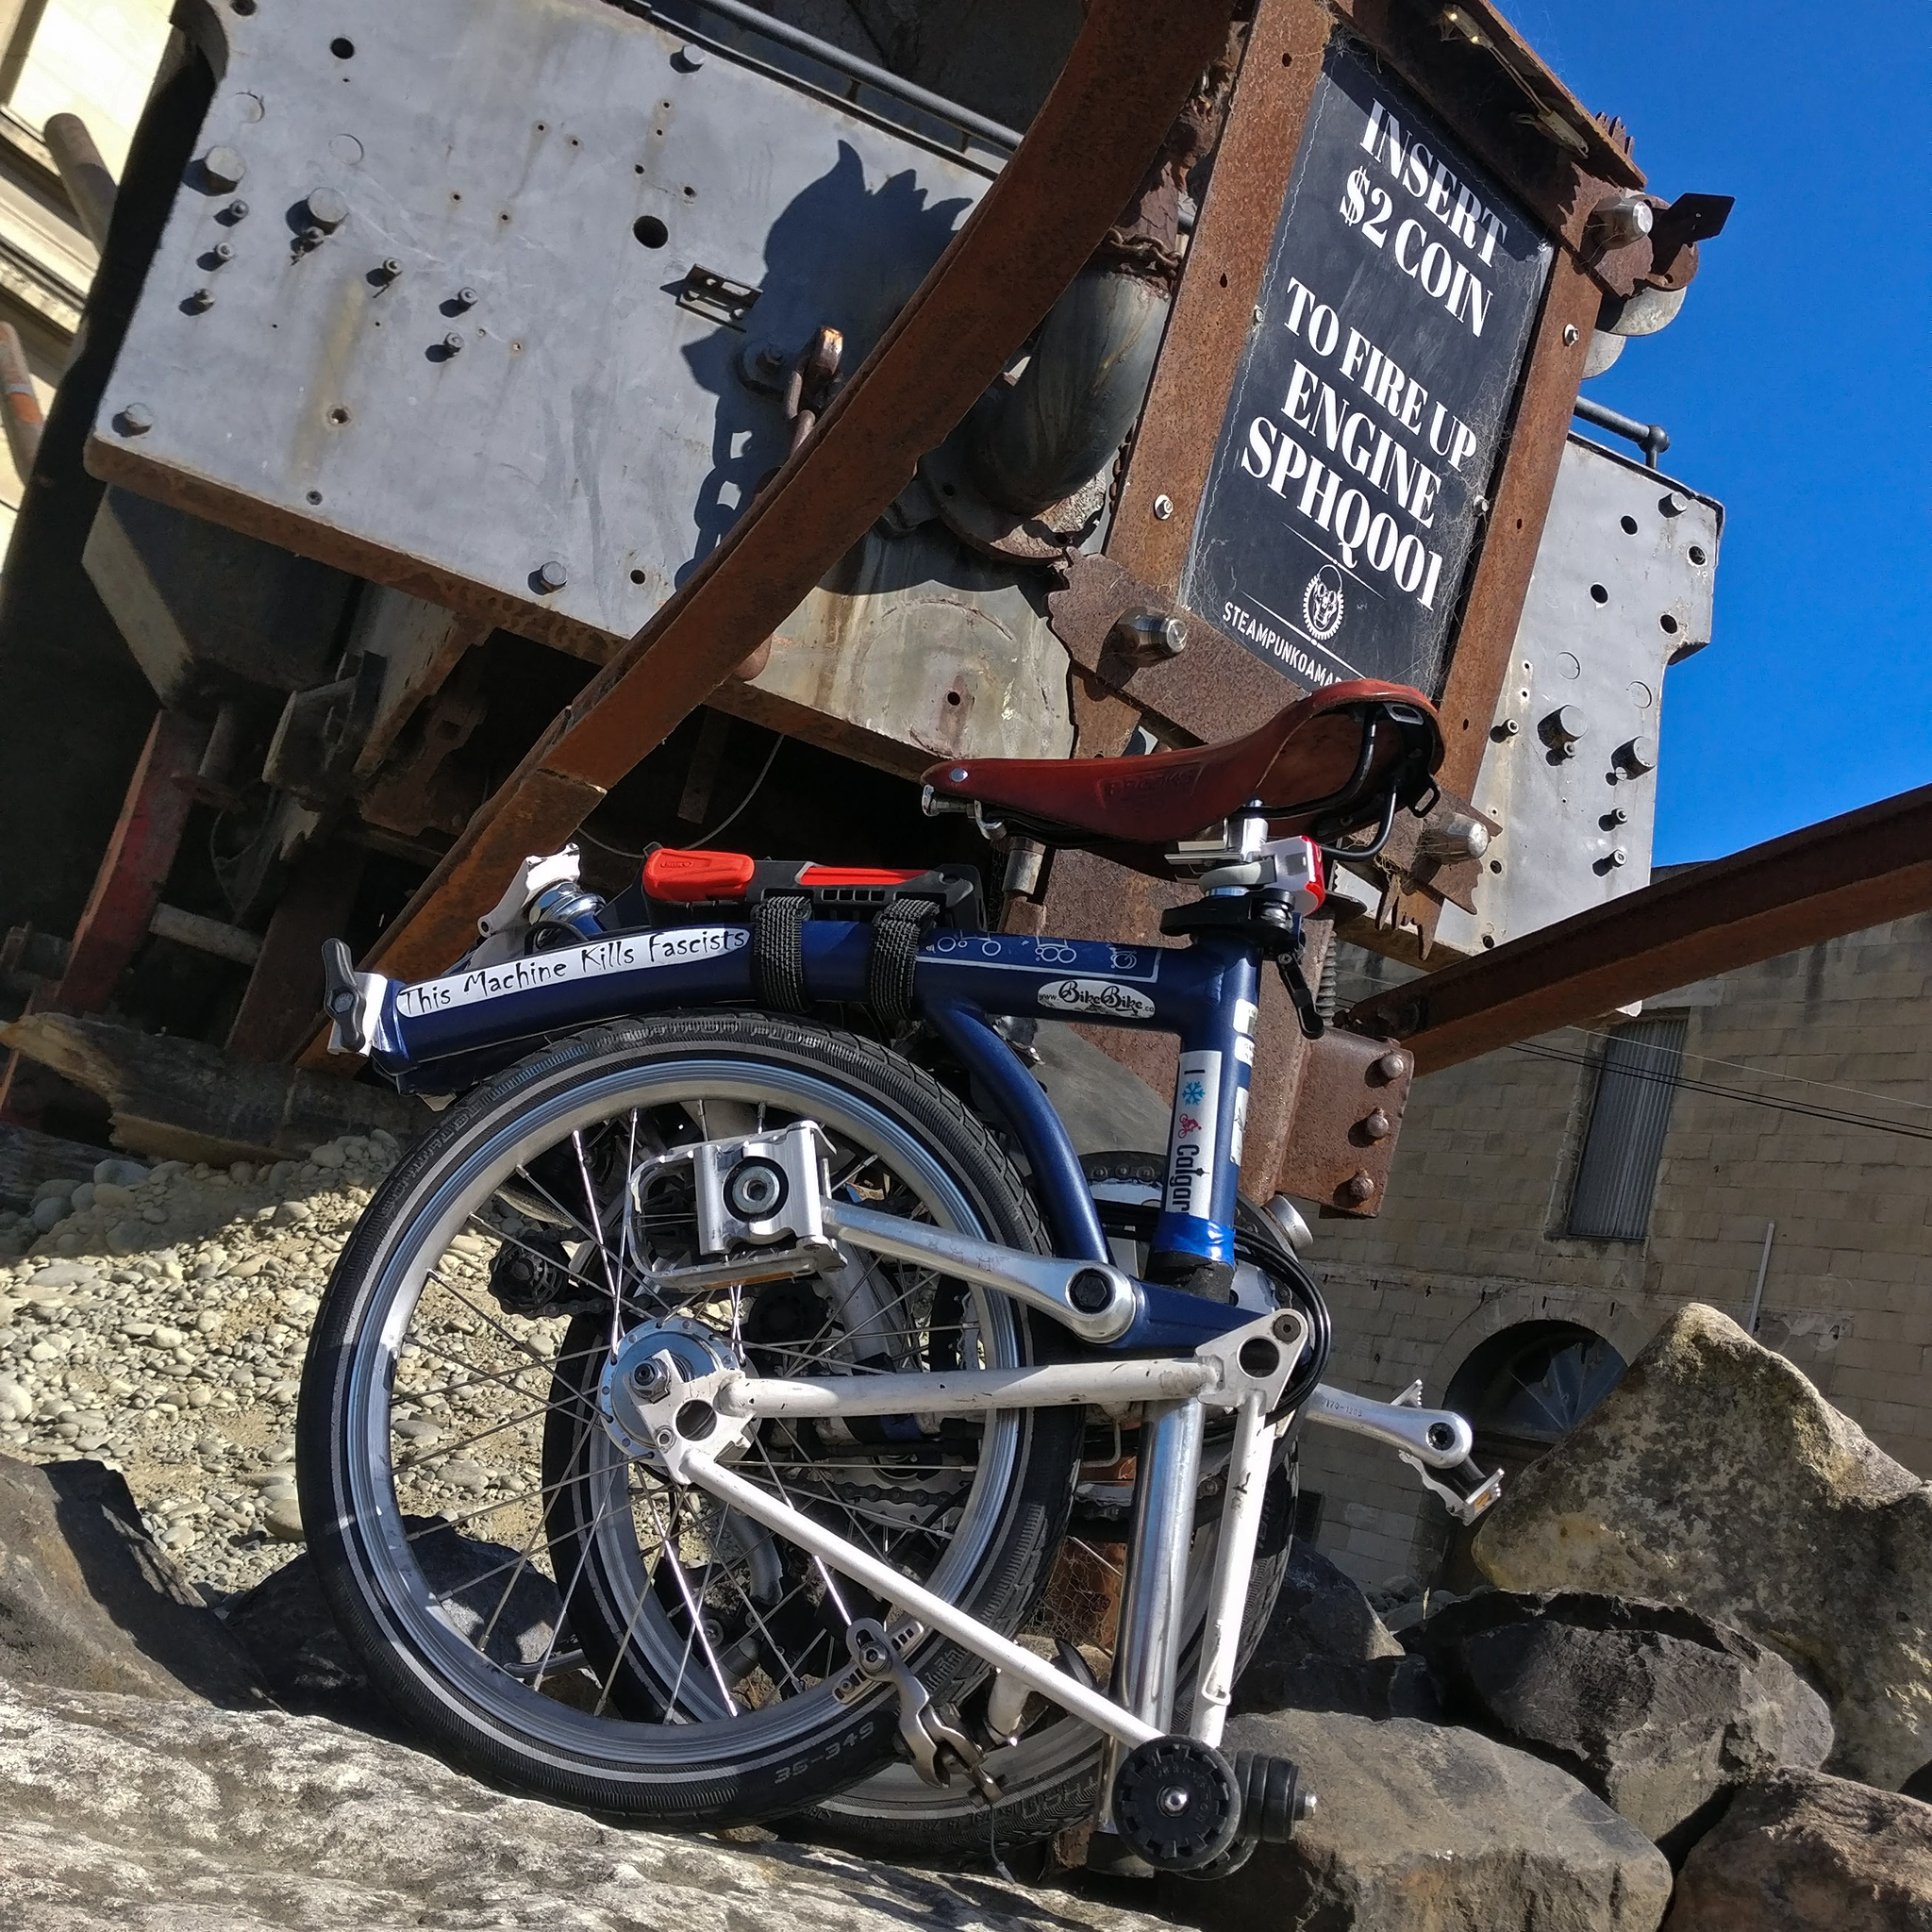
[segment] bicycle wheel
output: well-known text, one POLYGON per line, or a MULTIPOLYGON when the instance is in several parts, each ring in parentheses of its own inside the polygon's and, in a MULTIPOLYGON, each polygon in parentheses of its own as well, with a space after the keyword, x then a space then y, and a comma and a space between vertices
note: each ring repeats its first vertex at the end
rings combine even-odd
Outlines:
MULTIPOLYGON (((985 1767, 999 1779, 1004 1797, 991 1813, 965 1790, 937 1790, 919 1781, 908 1766, 891 1766, 814 1806, 802 1821, 811 1833, 875 1852, 938 1860, 980 1859, 1027 1846, 1092 1817, 1099 1797, 1103 1743, 1093 1730, 1041 1704, 1016 1744, 989 1755, 985 1767)), ((1074 1514, 1046 1590, 1018 1641, 1043 1655, 1054 1655, 1061 1640, 1074 1644, 1103 1686, 1108 1677, 1131 1480, 1132 1435, 1094 1430, 1085 1442, 1074 1514)), ((1119 1266, 1140 1272, 1165 1176, 1166 1159, 1153 1153, 1090 1154, 1083 1163, 1119 1266)), ((1190 1634, 1177 1672, 1176 1729, 1189 1721, 1216 1548, 1230 1424, 1210 1418, 1183 1613, 1190 1634)), ((1290 1560, 1296 1476, 1291 1441, 1270 1476, 1243 1616, 1240 1657, 1245 1664, 1267 1627, 1290 1560)), ((1263 1212, 1243 1200, 1238 1210, 1238 1252, 1245 1266, 1238 1291, 1259 1308, 1262 1293, 1319 1310, 1320 1291, 1263 1212)))
MULTIPOLYGON (((684 1322, 760 1374, 848 1374, 1024 1365, 1057 1341, 1007 1299, 913 1267, 854 1255, 832 1274, 665 1296, 653 1274, 694 1258, 691 1204, 673 1191, 625 1207, 633 1177, 651 1157, 694 1141, 815 1121, 830 1141, 833 1183, 851 1199, 1039 1253, 1047 1241, 1023 1182, 982 1126, 928 1077, 879 1046, 814 1025, 753 1014, 700 1014, 611 1024, 550 1046, 468 1096, 398 1165, 342 1252, 311 1341, 297 1429, 303 1513, 336 1617, 377 1685, 410 1721, 475 1770, 550 1798, 662 1822, 716 1824, 797 1809, 886 1759, 898 1735, 891 1690, 839 1703, 827 1681, 847 1666, 844 1626, 883 1607, 788 1543, 624 1457, 595 1411, 595 1382, 616 1337, 642 1320, 684 1322)), ((1043 1409, 946 1421, 763 1425, 738 1469, 1005 1633, 1022 1625, 1045 1581, 1070 1509, 1081 1413, 1043 1409)), ((984 1668, 956 1646, 929 1638, 908 1659, 936 1697, 962 1695, 984 1668)))

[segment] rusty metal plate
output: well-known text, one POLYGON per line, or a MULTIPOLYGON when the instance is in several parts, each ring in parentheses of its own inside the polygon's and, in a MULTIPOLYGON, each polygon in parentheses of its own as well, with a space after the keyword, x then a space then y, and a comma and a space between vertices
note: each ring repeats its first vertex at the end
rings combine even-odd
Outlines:
POLYGON ((1325 1212, 1369 1219, 1379 1212, 1414 1071, 1414 1055, 1388 1043, 1331 1027, 1320 1041, 1307 1043, 1301 1062, 1288 1140, 1276 1183, 1281 1192, 1320 1204, 1325 1212))

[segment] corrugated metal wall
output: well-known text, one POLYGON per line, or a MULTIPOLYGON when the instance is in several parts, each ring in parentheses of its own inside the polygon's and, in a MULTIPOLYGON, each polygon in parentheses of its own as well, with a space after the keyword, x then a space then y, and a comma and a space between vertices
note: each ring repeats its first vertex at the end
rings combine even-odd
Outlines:
POLYGON ((1600 1074, 1588 1132, 1572 1195, 1567 1233, 1585 1238, 1637 1241, 1646 1234, 1657 1170, 1679 1073, 1687 1025, 1684 1015, 1641 1020, 1618 1029, 1609 1039, 1600 1074))

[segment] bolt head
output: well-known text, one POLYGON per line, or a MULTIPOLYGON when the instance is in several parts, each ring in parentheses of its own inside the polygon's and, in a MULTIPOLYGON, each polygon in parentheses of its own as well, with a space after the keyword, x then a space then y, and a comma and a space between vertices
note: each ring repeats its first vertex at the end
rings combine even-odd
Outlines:
POLYGON ((399 258, 391 257, 384 259, 381 265, 383 275, 391 280, 403 274, 404 264, 399 258))
POLYGON ((1073 1307, 1082 1314, 1096 1314, 1105 1310, 1113 1299, 1112 1284, 1108 1277, 1097 1269, 1085 1269, 1074 1274, 1068 1285, 1068 1297, 1073 1307))
POLYGON ((238 223, 246 218, 250 210, 249 204, 244 200, 239 198, 229 203, 223 212, 224 217, 230 223, 238 223))
POLYGON ((1152 508, 1156 519, 1163 522, 1173 518, 1174 507, 1172 497, 1162 492, 1155 497, 1152 508))
POLYGON ((231 245, 225 242, 219 242, 209 252, 218 263, 225 264, 232 259, 234 251, 231 245))
POLYGON ((319 187, 311 192, 307 198, 307 208, 312 222, 325 231, 332 230, 347 219, 349 208, 345 197, 337 190, 319 187))
POLYGON ((188 299, 188 306, 196 312, 204 312, 214 305, 215 298, 211 290, 204 286, 192 291, 188 299))
POLYGON ((460 352, 464 345, 464 339, 460 332, 449 331, 442 340, 441 346, 447 354, 454 355, 460 352))
POLYGON ((204 158, 203 166, 207 178, 217 190, 229 191, 238 186, 245 175, 246 162, 241 153, 232 146, 217 145, 209 150, 204 158))
POLYGON ((1609 863, 1612 868, 1621 868, 1628 863, 1628 854, 1626 848, 1618 847, 1613 849, 1608 856, 1609 863))
POLYGON ((694 72, 705 66, 708 50, 694 43, 687 43, 679 49, 677 57, 678 64, 687 71, 694 72))
POLYGON ((556 559, 548 559, 539 566, 537 576, 541 587, 547 591, 555 591, 564 587, 567 581, 567 572, 562 562, 556 559))
POLYGON ((132 435, 143 435, 153 427, 155 419, 150 409, 142 405, 137 403, 125 406, 119 413, 117 423, 124 434, 132 435))
POLYGON ((474 308, 477 301, 477 292, 474 287, 465 286, 458 289, 456 294, 456 300, 464 308, 474 308))
POLYGON ((1177 1817, 1187 1810, 1191 1802, 1188 1790, 1183 1787, 1176 1785, 1163 1788, 1158 1795, 1157 1804, 1160 1811, 1171 1817, 1177 1817))
POLYGON ((1505 737, 1512 737, 1519 735, 1521 727, 1518 721, 1511 719, 1505 722, 1502 727, 1505 737))
POLYGON ((948 772, 948 782, 958 784, 966 782, 969 775, 968 769, 961 767, 955 767, 948 772))
POLYGON ((1570 324, 1564 325, 1562 335, 1563 343, 1567 346, 1574 346, 1579 339, 1579 332, 1575 325, 1570 324))
POLYGON ((668 1428, 658 1431, 655 1440, 659 1448, 669 1450, 674 1444, 675 1439, 673 1432, 668 1428))

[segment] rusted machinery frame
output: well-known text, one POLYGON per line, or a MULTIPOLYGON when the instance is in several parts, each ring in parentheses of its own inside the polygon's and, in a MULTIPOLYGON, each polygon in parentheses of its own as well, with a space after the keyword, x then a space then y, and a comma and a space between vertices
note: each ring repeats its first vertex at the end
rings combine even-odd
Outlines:
POLYGON ((1441 1070, 1506 1045, 1605 1014, 1624 1005, 1873 925, 1932 909, 1932 786, 1926 786, 1690 870, 1457 965, 1395 987, 1349 1009, 1343 1023, 1361 1030, 1403 1039, 1423 1073, 1441 1070))
POLYGON ((370 962, 403 977, 436 971, 462 951, 514 865, 528 852, 553 849, 572 833, 601 797, 768 637, 905 486, 918 458, 952 430, 1074 275, 1134 192, 1204 67, 1224 43, 1232 7, 1224 0, 1096 0, 1059 77, 1022 145, 847 388, 831 402, 815 431, 695 574, 552 727, 472 823, 372 954, 370 962))
POLYGON ((1541 311, 1528 357, 1484 540, 1469 588, 1440 706, 1446 748, 1439 777, 1446 789, 1471 796, 1510 657, 1559 468, 1601 293, 1572 254, 1557 250, 1541 311))
POLYGON ((1470 0, 1447 9, 1429 0, 1333 0, 1334 8, 1349 29, 1368 42, 1408 87, 1441 113, 1474 154, 1517 196, 1564 247, 1574 252, 1584 245, 1584 225, 1602 200, 1643 187, 1645 178, 1613 128, 1606 128, 1563 85, 1488 0, 1470 0), (1540 128, 1525 125, 1532 96, 1569 126, 1587 151, 1579 155, 1540 128), (1460 35, 1447 24, 1451 12, 1469 24, 1460 35), (1490 44, 1480 47, 1468 37, 1471 26, 1490 44))
MULTIPOLYGON (((1330 30, 1331 16, 1319 0, 1265 0, 1257 12, 1174 302, 1106 548, 1108 557, 1175 602, 1201 500, 1254 314, 1330 30), (1171 515, 1156 517, 1155 502, 1163 495, 1172 505, 1171 515)), ((1208 688, 1216 666, 1202 652, 1210 640, 1191 637, 1186 673, 1208 688)), ((1254 725, 1253 715, 1227 725, 1227 736, 1254 725)), ((1281 679, 1282 702, 1290 701, 1291 687, 1281 679)), ((1224 651, 1243 648, 1215 638, 1224 651)))

